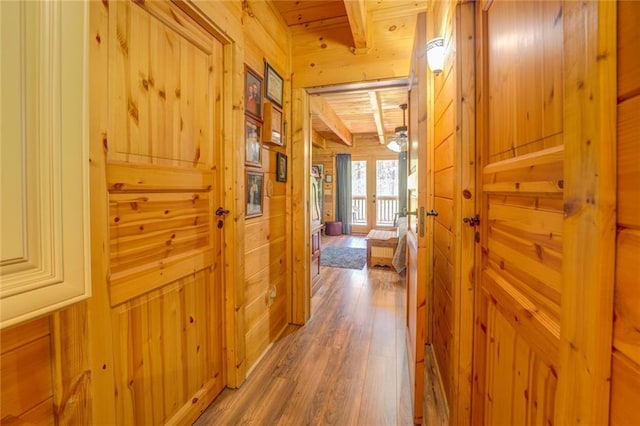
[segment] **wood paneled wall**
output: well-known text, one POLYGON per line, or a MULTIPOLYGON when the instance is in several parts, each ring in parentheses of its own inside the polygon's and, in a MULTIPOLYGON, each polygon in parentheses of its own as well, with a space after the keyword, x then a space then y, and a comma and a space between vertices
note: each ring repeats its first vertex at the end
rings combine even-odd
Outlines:
POLYGON ((618 141, 617 157, 618 163, 617 176, 618 180, 617 201, 618 208, 617 221, 617 242, 613 354, 612 359, 611 398, 610 420, 612 425, 625 425, 637 422, 640 403, 640 191, 640 59, 637 48, 640 44, 640 3, 632 1, 619 1, 618 6, 618 123, 617 131, 618 141))
MULTIPOLYGON (((244 233, 244 261, 245 265, 244 282, 246 368, 250 370, 291 319, 289 303, 291 258, 289 191, 292 174, 288 172, 288 183, 276 181, 276 152, 287 153, 286 148, 264 143, 262 150, 262 166, 254 169, 264 172, 263 209, 262 216, 245 220, 244 233)), ((265 59, 285 80, 283 112, 288 125, 290 112, 289 91, 290 84, 289 71, 290 63, 289 50, 290 36, 287 28, 268 2, 248 2, 252 14, 243 16, 243 31, 245 42, 244 61, 263 76, 265 59)), ((294 166, 289 156, 289 172, 294 166)))
POLYGON ((87 303, 83 302, 46 316, 3 330, 0 334, 0 420, 9 424, 13 421, 41 425, 66 424, 89 424, 92 418, 91 373, 89 369, 87 309, 87 303))
POLYGON ((454 317, 454 259, 457 248, 454 235, 457 227, 454 223, 455 173, 460 164, 456 164, 456 140, 455 135, 457 103, 457 77, 458 69, 454 47, 456 43, 455 21, 456 17, 456 2, 434 2, 433 13, 434 26, 430 35, 441 34, 445 39, 448 53, 446 64, 442 73, 435 77, 432 96, 433 108, 434 138, 432 145, 434 160, 434 206, 439 215, 434 218, 433 269, 434 278, 432 296, 433 309, 431 313, 432 329, 432 343, 436 361, 439 369, 445 394, 449 403, 453 402, 453 335, 455 322, 454 317))
POLYGON ((247 367, 251 368, 267 348, 284 329, 288 321, 287 295, 288 289, 287 271, 290 263, 286 251, 287 233, 286 183, 276 181, 276 150, 263 147, 262 171, 264 172, 264 189, 263 216, 245 220, 245 301, 246 355, 247 367))
POLYGON ((0 416, 4 421, 7 417, 37 424, 54 424, 53 408, 52 345, 50 326, 50 315, 30 322, 4 330, 0 334, 0 365, 1 411, 0 416))

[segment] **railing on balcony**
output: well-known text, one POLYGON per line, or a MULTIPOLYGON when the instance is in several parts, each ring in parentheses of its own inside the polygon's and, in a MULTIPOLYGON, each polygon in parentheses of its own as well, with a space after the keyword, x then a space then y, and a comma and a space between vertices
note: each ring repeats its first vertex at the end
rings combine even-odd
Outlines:
MULTIPOLYGON (((394 221, 396 213, 398 210, 398 196, 376 196, 376 224, 375 226, 388 227, 394 226, 394 221)), ((352 225, 367 225, 367 210, 366 197, 362 196, 352 196, 352 225)))
POLYGON ((352 196, 352 225, 367 225, 367 213, 366 196, 352 196))
POLYGON ((376 226, 380 226, 389 227, 394 226, 394 222, 395 216, 398 211, 398 205, 399 201, 398 196, 377 196, 376 199, 376 226))

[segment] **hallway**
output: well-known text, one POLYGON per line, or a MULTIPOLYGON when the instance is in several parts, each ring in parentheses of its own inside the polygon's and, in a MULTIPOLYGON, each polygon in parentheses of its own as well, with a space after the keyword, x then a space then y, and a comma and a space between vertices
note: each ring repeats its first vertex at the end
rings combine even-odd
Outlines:
MULTIPOLYGON (((355 425, 412 425, 411 404, 405 340, 405 301, 404 278, 386 268, 356 270, 322 267, 323 284, 312 299, 313 315, 305 327, 289 326, 281 337, 265 355, 239 390, 225 389, 197 421, 196 425, 221 424, 291 425, 314 424, 355 425)), ((323 245, 361 247, 366 247, 364 237, 323 237, 323 245)))

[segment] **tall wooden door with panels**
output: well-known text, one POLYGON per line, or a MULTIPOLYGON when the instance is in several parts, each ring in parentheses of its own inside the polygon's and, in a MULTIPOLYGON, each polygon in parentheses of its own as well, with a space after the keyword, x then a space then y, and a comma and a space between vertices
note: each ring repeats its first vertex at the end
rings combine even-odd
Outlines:
POLYGON ((535 422, 552 423, 559 362, 559 315, 561 298, 563 201, 561 183, 563 178, 562 15, 562 6, 560 1, 537 3, 488 2, 478 9, 477 25, 484 42, 480 48, 481 62, 478 73, 479 99, 478 139, 481 159, 482 207, 480 211, 482 256, 476 305, 474 422, 491 424, 535 422), (518 28, 528 28, 540 44, 540 49, 526 49, 525 33, 518 39, 518 28), (499 42, 512 37, 514 42, 506 44, 499 42), (510 60, 511 54, 521 59, 517 61, 510 60))
POLYGON ((608 105, 615 103, 615 2, 521 2, 479 1, 476 12, 477 50, 477 123, 480 232, 475 303, 473 398, 472 424, 606 424, 608 415, 611 343, 611 318, 615 215, 615 182, 612 177, 615 120, 608 105))
MULTIPOLYGON (((108 6, 108 71, 105 83, 108 88, 108 123, 103 142, 106 154, 106 195, 108 199, 108 275, 106 284, 110 317, 111 343, 113 371, 115 421, 119 424, 154 424, 170 422, 190 423, 225 386, 223 343, 223 297, 221 249, 224 215, 220 208, 221 190, 219 163, 221 152, 223 54, 221 43, 193 21, 173 3, 114 1, 108 6)), ((100 406, 110 409, 108 401, 100 406)), ((103 418, 98 411, 94 418, 103 418)))

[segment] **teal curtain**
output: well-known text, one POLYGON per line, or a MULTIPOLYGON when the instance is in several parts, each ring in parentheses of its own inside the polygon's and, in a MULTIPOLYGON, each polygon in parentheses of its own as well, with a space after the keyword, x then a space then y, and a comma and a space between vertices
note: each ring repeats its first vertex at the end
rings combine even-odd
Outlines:
POLYGON ((346 235, 351 234, 352 222, 352 187, 351 154, 337 154, 336 159, 336 221, 342 221, 342 233, 346 235))

